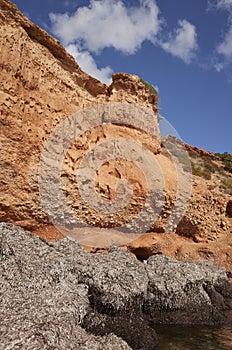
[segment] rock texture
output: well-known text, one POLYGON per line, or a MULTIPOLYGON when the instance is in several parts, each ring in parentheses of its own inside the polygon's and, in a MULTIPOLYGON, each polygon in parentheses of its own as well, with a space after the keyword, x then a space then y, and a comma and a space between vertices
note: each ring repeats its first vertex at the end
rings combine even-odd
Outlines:
POLYGON ((155 328, 156 323, 197 324, 217 324, 225 321, 226 298, 232 294, 224 269, 214 267, 210 264, 183 263, 161 255, 150 257, 146 266, 134 258, 124 250, 114 247, 106 254, 88 254, 77 241, 69 238, 55 241, 50 244, 14 225, 2 223, 0 227, 0 272, 2 301, 1 306, 1 322, 0 326, 1 340, 0 349, 42 349, 58 348, 63 349, 149 349, 154 350, 157 343, 155 328))
MULTIPOLYGON (((1 73, 0 94, 1 155, 0 160, 0 221, 8 221, 30 230, 48 240, 61 237, 66 233, 78 239, 91 251, 103 251, 113 243, 125 246, 140 259, 147 259, 150 255, 161 253, 172 256, 180 260, 211 261, 216 265, 226 267, 228 273, 232 273, 232 249, 231 194, 220 192, 220 179, 214 174, 210 181, 193 175, 192 194, 182 219, 177 226, 170 227, 171 236, 163 232, 178 195, 178 174, 167 150, 166 140, 161 142, 157 124, 158 114, 158 97, 141 80, 138 76, 121 73, 112 76, 113 82, 109 87, 86 74, 63 48, 60 43, 30 21, 8 0, 0 0, 0 31, 1 39, 0 62, 1 73), (65 156, 61 173, 63 189, 68 203, 75 214, 92 227, 105 227, 113 229, 133 219, 143 207, 146 199, 146 183, 143 173, 132 164, 119 159, 107 160, 96 175, 96 191, 107 203, 115 199, 115 187, 119 180, 124 179, 130 183, 133 190, 132 200, 127 208, 115 214, 101 216, 89 207, 80 197, 76 183, 76 172, 83 156, 104 141, 117 137, 130 141, 134 140, 150 152, 159 165, 165 185, 165 191, 156 192, 156 198, 164 196, 164 203, 158 220, 154 219, 149 229, 152 233, 142 237, 124 236, 120 233, 91 230, 75 232, 75 227, 66 228, 60 232, 50 224, 47 214, 42 208, 38 185, 38 176, 40 159, 46 143, 54 129, 69 116, 79 111, 110 103, 127 104, 129 111, 132 106, 148 110, 154 121, 154 135, 147 133, 144 127, 148 119, 140 117, 141 124, 132 127, 135 118, 133 114, 124 111, 121 122, 113 122, 109 115, 102 115, 102 124, 86 132, 70 146, 65 156)), ((217 157, 207 152, 184 144, 189 153, 196 152, 201 157, 207 157, 217 163, 217 157)), ((62 208, 58 200, 54 201, 57 206, 57 218, 62 217, 62 208)), ((177 154, 179 141, 171 140, 172 147, 177 154)), ((147 226, 142 223, 138 228, 147 231, 147 226)), ((232 177, 228 175, 227 182, 231 182, 232 177)), ((186 164, 181 158, 183 169, 186 164)))
MULTIPOLYGON (((23 16, 9 0, 0 0, 0 17, 1 51, 0 55, 1 77, 0 93, 1 113, 1 177, 0 220, 13 222, 30 229, 37 228, 39 222, 46 222, 47 218, 40 205, 37 181, 38 170, 41 153, 49 136, 56 126, 69 116, 84 108, 95 106, 108 102, 122 102, 133 103, 145 107, 149 107, 154 116, 154 123, 156 118, 158 98, 141 82, 139 77, 122 73, 113 76, 113 82, 109 88, 95 79, 84 73, 73 59, 58 42, 23 16)), ((146 144, 150 144, 155 153, 159 152, 159 142, 150 138, 141 131, 126 127, 122 125, 117 127, 110 124, 106 124, 87 132, 78 143, 79 149, 71 148, 67 156, 66 170, 71 169, 70 178, 75 169, 72 168, 73 164, 94 145, 115 135, 142 140, 146 144)), ((109 164, 106 176, 110 173, 117 174, 112 176, 114 183, 118 173, 123 166, 119 164, 109 164)), ((103 173, 99 189, 107 196, 106 181, 103 173)), ((130 125, 130 120, 125 121, 130 125)))

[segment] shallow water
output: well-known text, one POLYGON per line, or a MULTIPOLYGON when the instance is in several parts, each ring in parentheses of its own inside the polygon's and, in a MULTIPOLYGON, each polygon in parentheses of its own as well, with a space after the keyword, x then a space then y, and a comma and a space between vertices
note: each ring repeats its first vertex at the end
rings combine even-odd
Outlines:
POLYGON ((215 327, 199 327, 173 326, 156 326, 156 330, 158 337, 159 341, 159 345, 158 350, 232 350, 232 324, 229 325, 215 328, 215 327))

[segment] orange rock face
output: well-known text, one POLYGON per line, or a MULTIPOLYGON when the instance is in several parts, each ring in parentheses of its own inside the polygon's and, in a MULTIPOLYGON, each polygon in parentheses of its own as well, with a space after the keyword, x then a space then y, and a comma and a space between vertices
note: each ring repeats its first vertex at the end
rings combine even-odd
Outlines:
MULTIPOLYGON (((113 82, 110 88, 83 72, 74 60, 64 49, 59 42, 51 37, 44 31, 29 21, 10 1, 0 0, 0 21, 1 49, 0 53, 1 79, 0 91, 1 115, 1 193, 0 221, 10 221, 30 229, 37 227, 38 223, 46 222, 46 216, 40 206, 37 181, 39 161, 45 144, 49 136, 56 126, 69 116, 79 111, 89 107, 108 102, 121 102, 121 95, 124 102, 137 103, 142 106, 157 109, 156 99, 140 81, 138 77, 121 73, 115 76, 116 87, 113 82), (139 87, 139 95, 136 91, 137 83, 139 87), (118 84, 123 79, 123 83, 118 84)), ((73 164, 73 158, 79 157, 101 139, 111 138, 116 128, 102 125, 99 129, 85 133, 80 142, 82 150, 69 150, 66 168, 70 168, 73 164)), ((133 132, 146 143, 150 142, 142 133, 129 129, 128 138, 133 138, 133 132)), ((126 133, 126 127, 119 127, 118 133, 122 138, 126 133)), ((157 152, 159 151, 159 142, 156 140, 151 147, 157 152)), ((109 171, 117 172, 114 164, 109 171)), ((103 183, 100 190, 104 188, 103 183)))
MULTIPOLYGON (((145 259, 150 255, 159 253, 168 254, 180 259, 206 259, 227 267, 232 272, 231 209, 228 205, 230 194, 220 192, 218 179, 215 174, 210 181, 195 176, 188 182, 177 169, 180 162, 183 169, 186 165, 186 158, 179 157, 180 161, 176 162, 165 145, 161 146, 161 139, 158 126, 158 97, 145 85, 138 76, 121 73, 113 75, 112 83, 109 87, 83 72, 73 58, 64 49, 59 42, 31 22, 9 0, 0 0, 0 31, 1 39, 0 62, 1 71, 0 94, 1 155, 0 160, 0 220, 14 223, 30 230, 49 240, 68 234, 80 240, 90 250, 103 250, 112 244, 123 245, 141 259, 145 259), (41 158, 48 144, 52 146, 49 154, 45 152, 52 168, 58 157, 63 157, 59 172, 63 196, 61 201, 51 193, 45 193, 52 207, 52 215, 47 212, 42 204, 38 178, 41 174, 41 158), (151 194, 152 200, 160 209, 157 216, 153 215, 151 222, 144 224, 142 215, 140 224, 132 225, 132 235, 114 230, 134 220, 144 208, 148 195, 147 191, 151 194), (64 214, 62 203, 64 199, 73 215, 89 225, 89 229, 76 228, 74 223, 62 228, 61 232, 51 224, 54 215, 56 223, 64 214), (117 211, 99 213, 96 208, 91 207, 95 191, 101 202, 109 209, 109 203, 117 200, 129 188, 129 204, 124 208, 116 205, 117 211), (69 117, 76 115, 78 121, 62 141, 70 140, 67 148, 57 146, 56 142, 50 143, 55 130, 66 132, 65 123, 74 121, 69 117), (86 165, 91 163, 94 157, 88 157, 95 148, 94 156, 103 161, 96 170, 92 185, 88 184, 90 173, 86 165), (82 177, 83 184, 87 184, 88 196, 83 200, 80 189, 77 184, 77 174, 82 177), (149 166, 153 161, 157 172, 153 178, 148 171, 149 166), (122 158, 123 149, 116 150, 124 144, 124 140, 128 145, 122 158), (109 146, 109 156, 101 145, 107 142, 109 146), (77 139, 73 139, 74 129, 81 133, 77 139), (140 229, 139 234, 151 231, 144 236, 136 235, 136 228, 140 229), (169 218, 180 215, 178 222, 169 218), (141 148, 136 148, 134 141, 141 148), (189 201, 183 200, 184 195, 189 201), (104 228, 112 229, 106 232, 104 228), (117 144, 115 139, 121 140, 117 144)), ((196 151, 200 157, 215 157, 207 152, 184 144, 188 151, 196 151)), ((45 170, 42 174, 49 184, 49 171, 45 170)), ((56 189, 55 185, 51 184, 51 189, 56 189)), ((60 225, 65 223, 65 215, 60 225)))

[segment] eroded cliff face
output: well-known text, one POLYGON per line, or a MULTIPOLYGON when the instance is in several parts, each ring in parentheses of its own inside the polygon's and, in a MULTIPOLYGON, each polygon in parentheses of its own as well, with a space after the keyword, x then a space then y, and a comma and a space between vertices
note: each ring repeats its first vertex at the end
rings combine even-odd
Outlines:
MULTIPOLYGON (((57 41, 27 19, 10 1, 0 0, 0 24, 1 46, 0 56, 1 74, 0 96, 1 110, 1 197, 0 220, 13 222, 27 228, 33 228, 40 222, 46 221, 46 216, 41 209, 37 183, 38 167, 40 156, 47 139, 56 126, 69 116, 82 109, 108 102, 126 102, 133 103, 150 108, 155 117, 157 110, 157 98, 144 85, 137 76, 132 76, 122 73, 114 75, 112 85, 108 87, 85 73, 57 41)), ((103 125, 84 136, 85 144, 84 151, 88 150, 91 143, 95 143, 103 138, 111 137, 117 127, 112 128, 103 125)), ((155 153, 159 152, 159 143, 156 139, 153 149, 155 153)), ((130 137, 136 136, 137 130, 130 129, 130 137)), ((118 132, 125 135, 125 127, 122 126, 118 132)), ((84 154, 79 150, 78 157, 84 154)), ((73 150, 72 157, 76 158, 73 150)), ((113 172, 116 165, 112 165, 113 172)))
MULTIPOLYGON (((159 219, 155 219, 150 228, 153 233, 130 244, 128 248, 140 258, 145 259, 152 254, 163 253, 184 260, 210 260, 219 265, 225 266, 232 272, 231 220, 225 213, 230 198, 229 194, 220 192, 216 177, 209 181, 193 176, 192 194, 181 222, 177 225, 170 226, 171 235, 160 234, 164 229, 178 195, 178 176, 175 165, 165 149, 161 144, 158 125, 158 97, 147 88, 138 76, 121 73, 113 75, 112 83, 109 87, 83 72, 73 58, 64 49, 59 42, 31 22, 9 0, 0 0, 0 30, 1 40, 0 61, 1 71, 0 94, 1 151, 0 164, 0 221, 11 222, 35 232, 47 239, 62 236, 49 223, 49 219, 42 207, 38 184, 38 178, 41 156, 53 131, 69 117, 82 112, 89 116, 93 110, 99 112, 102 105, 112 106, 116 103, 120 105, 118 116, 114 109, 114 119, 108 110, 101 113, 100 123, 87 130, 83 129, 84 121, 80 122, 81 137, 70 145, 65 155, 61 170, 62 185, 68 202, 76 215, 91 226, 114 228, 132 220, 143 208, 146 198, 147 182, 143 172, 131 162, 127 162, 120 157, 106 160, 97 173, 95 181, 95 190, 105 201, 115 200, 115 190, 118 180, 125 179, 131 184, 133 195, 127 209, 115 214, 101 216, 84 203, 79 195, 76 179, 77 170, 84 156, 103 142, 117 138, 136 141, 151 153, 160 167, 165 188, 160 190, 159 195, 164 197, 164 203, 159 219), (152 133, 145 132, 148 125, 152 133), (153 127, 149 121, 153 120, 153 127)), ((84 243, 90 249, 101 249, 113 243, 125 244, 124 238, 114 232, 109 231, 110 239, 106 238, 105 232, 101 235, 99 231, 81 233, 84 243)), ((63 216, 57 200, 57 219, 63 216)), ((202 151, 201 156, 211 156, 207 152, 202 151)), ((100 158, 104 156, 104 152, 100 151, 100 158)), ((185 145, 190 152, 192 147, 185 145)), ((147 230, 145 224, 142 229, 147 230)))

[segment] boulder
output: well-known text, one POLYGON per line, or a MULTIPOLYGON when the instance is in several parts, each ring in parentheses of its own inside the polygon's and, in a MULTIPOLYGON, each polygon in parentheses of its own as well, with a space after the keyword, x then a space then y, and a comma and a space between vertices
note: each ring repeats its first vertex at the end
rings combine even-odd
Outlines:
POLYGON ((148 259, 146 267, 149 280, 147 296, 145 302, 145 312, 152 323, 173 324, 198 324, 213 325, 221 323, 225 320, 223 312, 227 307, 225 298, 232 295, 231 287, 228 282, 225 269, 216 267, 209 263, 180 262, 170 257, 159 255, 154 255, 148 259))
POLYGON ((49 349, 53 347, 61 349, 137 349, 154 350, 157 343, 155 328, 157 323, 196 324, 214 324, 223 323, 225 319, 226 299, 231 293, 225 270, 205 263, 183 263, 159 254, 150 257, 146 265, 134 258, 125 250, 113 246, 108 253, 98 254, 87 253, 75 239, 66 238, 49 243, 12 224, 0 223, 0 270, 2 303, 1 304, 1 343, 2 349, 19 346, 29 349, 49 349))
POLYGON ((133 344, 133 349, 153 349, 156 343, 156 336, 155 331, 144 324, 134 321, 128 326, 131 320, 129 306, 130 304, 135 315, 142 303, 148 280, 143 280, 143 266, 136 260, 131 258, 129 253, 119 252, 99 256, 86 253, 79 243, 73 239, 67 238, 55 241, 50 245, 41 239, 18 227, 2 223, 0 227, 0 262, 1 293, 4 297, 1 306, 1 350, 11 346, 22 346, 26 349, 49 349, 53 347, 61 349, 131 349, 125 342, 133 344), (146 345, 146 338, 150 338, 150 343, 146 345), (123 336, 126 342, 115 335, 123 336), (93 330, 93 322, 97 324, 93 330), (137 338, 137 344, 134 338, 135 334, 137 338), (146 336, 141 332, 146 331, 146 336))

